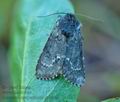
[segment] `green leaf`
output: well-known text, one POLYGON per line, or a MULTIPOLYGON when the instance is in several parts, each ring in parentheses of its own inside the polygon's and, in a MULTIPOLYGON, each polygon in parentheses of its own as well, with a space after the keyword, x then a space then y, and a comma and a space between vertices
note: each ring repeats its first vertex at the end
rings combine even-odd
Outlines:
MULTIPOLYGON (((13 25, 12 32, 13 35, 11 39, 11 46, 10 55, 9 53, 10 58, 11 72, 13 85, 18 86, 22 88, 24 87, 25 89, 29 87, 32 92, 30 95, 37 97, 35 96, 42 96, 38 101, 41 102, 53 102, 56 100, 59 102, 67 102, 67 101, 71 102, 75 102, 79 93, 79 88, 73 86, 69 83, 62 79, 59 79, 51 81, 46 81, 36 80, 35 77, 35 71, 37 63, 37 62, 51 32, 58 18, 58 15, 54 15, 43 17, 37 17, 40 16, 44 16, 50 14, 52 14, 58 12, 65 12, 74 13, 73 7, 72 7, 71 3, 67 0, 60 0, 58 3, 58 0, 21 0, 21 2, 16 7, 15 17, 13 25), (58 98, 49 98, 54 96, 56 97, 60 97, 58 98)), ((25 94, 20 90, 22 89, 18 89, 16 90, 21 92, 20 93, 15 95, 18 102, 30 102, 30 100, 33 102, 38 102, 34 101, 34 97, 31 100, 28 96, 29 94, 26 92, 25 94), (25 99, 21 98, 17 98, 19 97, 23 97, 25 96, 25 99)), ((23 90, 26 91, 27 91, 28 90, 23 90)))
POLYGON ((101 102, 120 102, 120 98, 114 98, 110 99, 109 99, 101 102))
POLYGON ((26 102, 57 102, 55 101, 60 102, 75 102, 77 101, 77 97, 79 93, 79 89, 78 87, 74 87, 74 86, 67 82, 62 78, 60 78, 53 80, 47 81, 41 80, 43 81, 38 81, 38 80, 34 78, 29 84, 31 84, 27 87, 26 92, 25 98, 26 97, 30 97, 28 98, 30 99, 26 98, 25 101, 26 102), (31 99, 32 97, 32 101, 31 99))

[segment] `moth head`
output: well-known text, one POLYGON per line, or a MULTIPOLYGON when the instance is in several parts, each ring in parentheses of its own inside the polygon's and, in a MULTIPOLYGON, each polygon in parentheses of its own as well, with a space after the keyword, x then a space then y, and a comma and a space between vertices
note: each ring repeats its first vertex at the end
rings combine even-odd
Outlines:
POLYGON ((59 25, 58 26, 60 31, 61 29, 61 33, 67 37, 71 37, 74 36, 75 32, 80 30, 80 23, 79 22, 73 14, 66 14, 65 16, 61 17, 61 19, 59 21, 59 25))

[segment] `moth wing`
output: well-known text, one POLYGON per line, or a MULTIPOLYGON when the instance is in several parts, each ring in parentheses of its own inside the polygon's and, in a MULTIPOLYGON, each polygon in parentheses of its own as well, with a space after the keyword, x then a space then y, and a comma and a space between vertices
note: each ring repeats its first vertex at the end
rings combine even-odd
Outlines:
POLYGON ((61 71, 61 68, 63 64, 63 60, 62 56, 64 56, 65 52, 65 39, 63 35, 61 33, 57 27, 55 27, 52 32, 49 38, 48 39, 48 40, 39 59, 38 62, 37 66, 36 67, 36 78, 39 79, 52 79, 57 76, 57 75, 61 73, 62 69, 61 71))
POLYGON ((82 45, 83 47, 82 43, 82 39, 80 31, 80 28, 77 32, 76 30, 76 34, 73 35, 75 36, 67 40, 66 55, 66 57, 63 64, 63 74, 66 80, 67 80, 73 84, 78 86, 82 86, 84 84, 85 80, 85 76, 84 63, 83 50, 82 45))

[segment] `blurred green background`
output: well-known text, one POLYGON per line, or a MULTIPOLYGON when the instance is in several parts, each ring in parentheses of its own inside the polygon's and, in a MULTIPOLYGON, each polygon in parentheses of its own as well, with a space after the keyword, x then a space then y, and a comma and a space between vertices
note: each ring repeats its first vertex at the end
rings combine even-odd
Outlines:
MULTIPOLYGON (((82 23, 83 24, 84 44, 85 51, 86 67, 86 82, 85 86, 81 88, 81 93, 79 97, 79 102, 98 102, 105 99, 115 97, 119 97, 120 95, 120 0, 71 0, 72 3, 75 9, 76 14, 80 14, 82 16, 77 16, 82 23)), ((9 86, 11 83, 9 79, 10 77, 8 61, 8 53, 10 45, 10 37, 12 37, 11 30, 11 24, 12 26, 14 8, 16 3, 16 0, 0 0, 0 91, 2 86, 7 85, 9 86)), ((0 96, 2 96, 1 91, 0 92, 0 96)))

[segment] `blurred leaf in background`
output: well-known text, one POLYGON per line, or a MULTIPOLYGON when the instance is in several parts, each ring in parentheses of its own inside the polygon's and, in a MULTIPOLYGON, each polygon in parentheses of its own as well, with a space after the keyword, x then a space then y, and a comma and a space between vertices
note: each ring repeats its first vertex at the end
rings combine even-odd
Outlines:
MULTIPOLYGON (((10 82, 10 76, 8 63, 7 54, 8 51, 7 50, 9 43, 9 38, 11 26, 12 18, 13 9, 15 1, 16 0, 0 0, 0 102, 9 102, 14 100, 9 99, 11 100, 2 100, 3 97, 6 97, 6 94, 8 97, 8 93, 10 95, 9 93, 5 92, 5 90, 8 91, 5 89, 9 88, 11 83, 10 82)), ((11 93, 12 95, 12 90, 11 93)))
POLYGON ((109 99, 101 102, 120 102, 120 99, 118 98, 112 98, 114 99, 109 99))
POLYGON ((15 0, 0 0, 0 37, 2 37, 5 33, 7 37, 8 36, 8 32, 9 34, 11 20, 12 12, 15 0))

